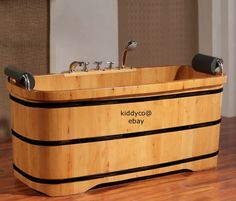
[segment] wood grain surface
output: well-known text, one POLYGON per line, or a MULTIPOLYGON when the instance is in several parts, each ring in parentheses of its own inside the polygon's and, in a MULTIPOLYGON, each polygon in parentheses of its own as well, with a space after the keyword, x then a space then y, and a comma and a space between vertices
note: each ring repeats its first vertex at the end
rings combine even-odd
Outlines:
POLYGON ((86 99, 92 100, 102 98, 111 98, 141 96, 160 93, 171 93, 181 90, 193 90, 217 86, 221 85, 226 82, 227 75, 211 75, 194 71, 192 67, 188 66, 164 66, 162 67, 157 67, 153 68, 149 67, 140 67, 131 69, 103 71, 82 72, 72 73, 69 77, 68 74, 55 74, 39 76, 35 76, 36 86, 34 90, 29 91, 14 84, 8 82, 7 87, 10 93, 15 96, 20 98, 38 102, 43 101, 72 101, 86 99))
POLYGON ((219 129, 221 114, 221 105, 222 89, 226 76, 205 74, 194 71, 190 66, 165 66, 157 68, 146 67, 129 69, 101 71, 82 72, 40 76, 36 77, 36 89, 27 92, 10 81, 9 85, 13 139, 13 151, 14 173, 17 178, 34 189, 50 196, 61 196, 85 192, 98 185, 130 179, 133 179, 185 169, 195 171, 217 167, 217 157, 219 146, 219 129), (49 102, 45 93, 60 97, 57 102, 49 102), (39 93, 43 94, 32 103, 30 95, 39 93), (84 100, 87 94, 95 100, 84 100), (178 81, 181 88, 176 88, 178 81), (135 116, 127 113, 137 113, 135 116), (120 100, 120 96, 126 97, 120 100), (75 93, 77 98, 72 97, 75 93), (131 93, 126 94, 130 89, 131 93), (63 96, 60 92, 65 92, 63 96))
POLYGON ((160 200, 187 201, 191 200, 222 201, 236 201, 236 140, 235 136, 236 124, 236 118, 223 118, 221 126, 221 136, 220 151, 218 159, 218 167, 214 169, 196 172, 189 172, 176 174, 133 182, 120 184, 103 188, 93 189, 85 193, 71 196, 51 198, 46 196, 31 189, 22 183, 13 176, 12 163, 12 146, 10 141, 0 143, 0 201, 15 201, 26 200, 30 201, 37 200, 42 201, 46 200, 65 201, 71 200, 88 201, 98 201, 102 200, 107 201, 124 201, 151 201, 160 200))
MULTIPOLYGON (((36 140, 64 140, 80 138, 104 136, 127 133, 137 132, 167 128, 213 121, 220 119, 221 113, 221 99, 222 93, 218 93, 214 94, 208 94, 201 96, 195 96, 189 97, 168 99, 126 103, 118 104, 96 105, 79 107, 49 108, 28 107, 11 101, 12 117, 12 129, 21 135, 36 140), (126 111, 145 112, 143 113, 150 112, 150 116, 144 115, 142 116, 122 115, 121 112, 128 112, 126 111), (142 119, 144 123, 129 123, 129 119, 142 119), (25 118, 21 118, 23 113, 25 118)), ((222 88, 221 85, 218 89, 222 88)))

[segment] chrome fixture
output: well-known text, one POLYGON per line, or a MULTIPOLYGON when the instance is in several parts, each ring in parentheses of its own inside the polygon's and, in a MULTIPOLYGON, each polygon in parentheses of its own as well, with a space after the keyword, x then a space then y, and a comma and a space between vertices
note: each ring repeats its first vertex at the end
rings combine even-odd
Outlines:
POLYGON ((29 74, 23 74, 22 76, 24 80, 25 86, 25 87, 27 90, 31 90, 30 81, 28 75, 29 74))
POLYGON ((81 67, 82 66, 86 63, 82 61, 74 61, 70 64, 69 69, 70 74, 71 72, 75 72, 79 70, 76 70, 77 66, 81 67))
POLYGON ((216 61, 218 65, 218 66, 215 70, 215 72, 220 74, 223 75, 223 59, 222 58, 218 58, 220 59, 216 59, 218 60, 216 61))
POLYGON ((115 62, 109 61, 105 63, 109 64, 108 65, 108 69, 111 70, 112 69, 112 65, 116 63, 115 62))
POLYGON ((100 65, 102 64, 102 61, 95 61, 94 64, 96 64, 96 70, 100 70, 101 69, 100 65))
POLYGON ((83 70, 84 72, 88 72, 88 67, 87 66, 91 63, 87 62, 84 62, 84 66, 83 70))
POLYGON ((136 41, 132 40, 128 41, 128 42, 124 50, 122 58, 122 68, 125 68, 126 60, 127 56, 127 52, 130 51, 134 50, 137 46, 138 44, 136 41))

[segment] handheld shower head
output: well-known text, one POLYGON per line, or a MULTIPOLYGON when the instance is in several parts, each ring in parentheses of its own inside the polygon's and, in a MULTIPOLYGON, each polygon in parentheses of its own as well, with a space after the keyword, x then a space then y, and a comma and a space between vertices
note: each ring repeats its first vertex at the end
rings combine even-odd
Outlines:
POLYGON ((129 41, 128 42, 126 48, 126 50, 130 51, 136 48, 138 44, 136 41, 132 40, 131 40, 129 41))
POLYGON ((127 54, 128 51, 132 51, 133 50, 137 47, 138 43, 136 41, 132 40, 128 41, 128 42, 123 53, 122 62, 122 68, 126 67, 125 66, 127 54))

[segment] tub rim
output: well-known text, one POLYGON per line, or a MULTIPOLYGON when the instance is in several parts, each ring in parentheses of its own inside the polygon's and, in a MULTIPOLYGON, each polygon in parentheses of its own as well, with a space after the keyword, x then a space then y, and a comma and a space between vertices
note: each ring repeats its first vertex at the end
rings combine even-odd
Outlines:
POLYGON ((11 83, 7 82, 7 87, 10 94, 19 98, 37 102, 48 102, 52 101, 59 102, 70 101, 83 100, 104 99, 117 97, 116 98, 139 96, 144 96, 153 94, 164 93, 172 93, 178 91, 194 90, 199 89, 203 89, 209 87, 215 87, 223 85, 226 81, 226 76, 225 74, 222 76, 217 76, 205 78, 195 79, 177 80, 170 82, 159 83, 143 85, 131 86, 113 87, 103 88, 81 89, 68 90, 56 91, 43 91, 33 90, 29 91, 25 89, 11 83))
MULTIPOLYGON (((207 88, 222 87, 223 84, 226 83, 227 78, 227 74, 217 75, 210 75, 204 73, 204 77, 199 78, 177 79, 165 82, 150 83, 137 85, 117 86, 113 86, 97 88, 87 88, 64 90, 42 90, 34 89, 29 91, 26 89, 19 86, 12 82, 7 82, 6 84, 8 91, 10 95, 24 100, 35 102, 63 102, 83 100, 108 99, 114 98, 132 97, 153 95, 157 94, 176 93, 176 92, 180 93, 185 91, 194 90, 201 90, 207 88)), ((177 72, 183 68, 192 68, 188 65, 167 65, 165 66, 160 66, 159 68, 172 67, 176 67, 178 68, 177 72)), ((152 67, 136 67, 132 69, 128 69, 128 71, 135 71, 139 70, 143 68, 147 69, 150 68, 157 68, 159 67, 152 67)), ((41 76, 60 76, 64 74, 50 74, 48 75, 38 75, 41 76)), ((71 76, 65 74, 63 76, 71 76)), ((78 74, 73 75, 78 77, 78 74)), ((109 73, 114 73, 110 71, 109 73)))

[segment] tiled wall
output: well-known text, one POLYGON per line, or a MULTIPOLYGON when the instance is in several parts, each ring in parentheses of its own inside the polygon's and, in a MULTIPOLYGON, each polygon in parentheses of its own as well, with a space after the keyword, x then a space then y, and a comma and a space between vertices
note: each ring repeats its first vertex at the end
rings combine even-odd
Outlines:
POLYGON ((5 83, 6 79, 3 73, 3 69, 8 65, 14 65, 19 68, 37 74, 43 74, 48 72, 49 54, 49 39, 48 35, 49 31, 49 5, 47 0, 1 0, 0 3, 0 127, 4 119, 9 119, 9 105, 8 94, 5 88, 5 83))
POLYGON ((139 42, 139 46, 134 52, 130 52, 128 60, 128 64, 136 66, 156 66, 172 64, 190 64, 192 58, 198 51, 198 9, 197 0, 129 0, 118 0, 119 28, 119 53, 121 54, 125 44, 129 39, 133 39, 139 42))

